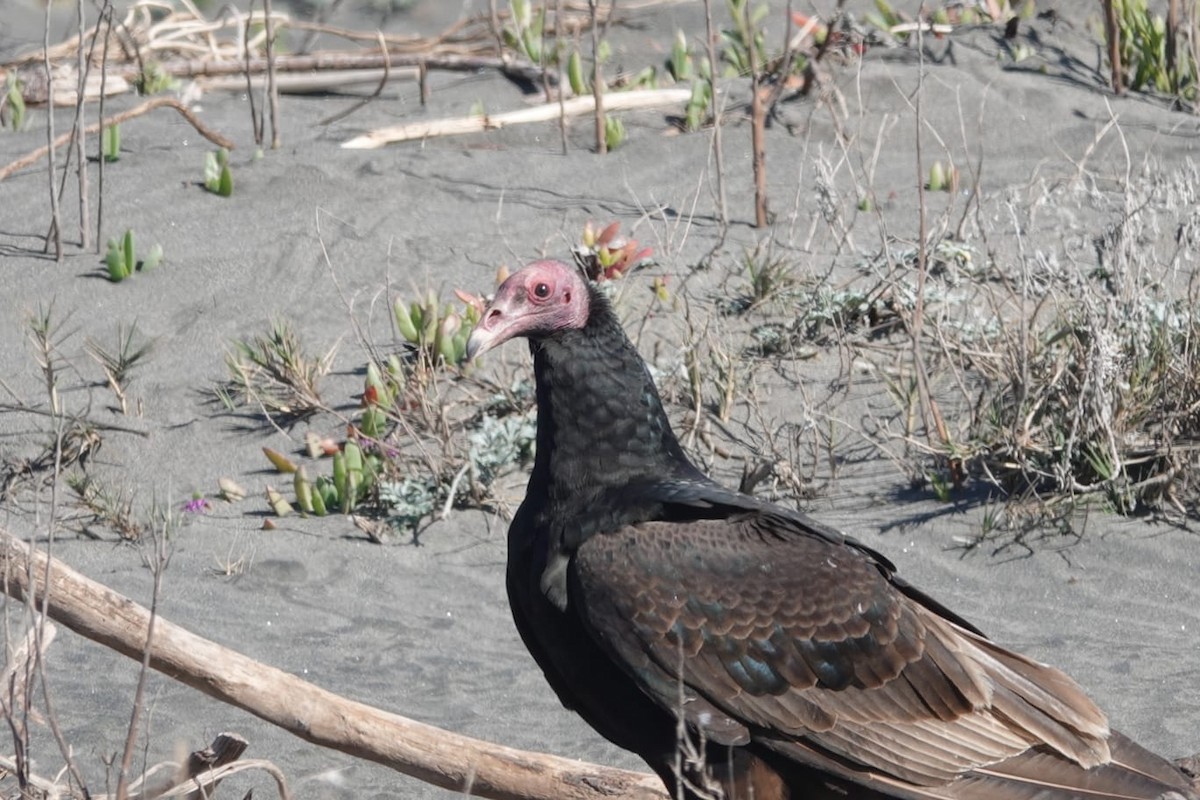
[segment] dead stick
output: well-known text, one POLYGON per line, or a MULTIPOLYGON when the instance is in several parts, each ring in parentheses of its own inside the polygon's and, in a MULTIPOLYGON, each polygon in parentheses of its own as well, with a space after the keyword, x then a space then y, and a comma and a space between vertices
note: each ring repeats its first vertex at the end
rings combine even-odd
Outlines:
POLYGON ((279 149, 281 145, 281 133, 279 125, 279 99, 278 90, 275 82, 276 64, 274 51, 275 39, 275 31, 271 0, 263 0, 266 27, 267 92, 272 133, 271 150, 279 149))
MULTIPOLYGON (((596 99, 592 94, 571 99, 558 104, 544 104, 529 108, 492 115, 475 115, 448 119, 418 122, 374 130, 343 143, 341 147, 347 149, 374 149, 390 143, 441 136, 479 132, 511 125, 553 120, 559 117, 575 116, 588 113, 595 109, 596 99)), ((691 95, 691 90, 684 88, 616 92, 608 97, 611 110, 628 110, 686 103, 691 95)))
MULTIPOLYGON (((562 152, 565 157, 568 153, 568 143, 566 121, 563 105, 565 101, 565 89, 563 81, 559 81, 557 88, 557 99, 559 107, 559 128, 562 152)), ((555 38, 556 68, 561 76, 563 69, 563 49, 559 40, 562 16, 563 12, 562 5, 562 0, 556 0, 555 15, 555 38)))
MULTIPOLYGON (((630 800, 666 800, 660 781, 654 776, 505 747, 438 729, 336 695, 185 630, 159 616, 148 660, 154 669, 223 702, 239 707, 312 743, 372 761, 452 791, 471 789, 472 796, 502 800, 601 800, 618 796, 630 800)), ((148 609, 75 571, 0 529, 0 557, 6 577, 4 591, 19 601, 31 600, 40 606, 48 594, 47 616, 63 626, 133 659, 141 660, 151 615, 148 609)))
MULTIPOLYGON (((563 74, 563 49, 562 42, 558 42, 559 30, 563 25, 563 0, 554 0, 554 66, 559 74, 563 74)), ((566 89, 561 79, 558 83, 558 138, 563 142, 563 155, 566 156, 566 116, 563 112, 563 103, 566 99, 566 89)))
MULTIPOLYGON (((304 55, 274 55, 275 73, 314 72, 337 70, 397 68, 410 67, 449 71, 472 71, 494 69, 518 79, 540 82, 544 74, 553 86, 560 80, 557 70, 548 71, 523 59, 449 54, 433 55, 406 53, 350 53, 327 52, 304 55)), ((259 57, 216 61, 207 58, 189 59, 175 59, 161 62, 158 66, 164 74, 180 79, 249 74, 265 74, 268 70, 268 59, 259 57)), ((29 80, 24 88, 24 101, 30 105, 44 104, 50 96, 43 85, 29 80)), ((109 66, 108 76, 135 81, 143 70, 135 63, 109 66)))
POLYGON ((497 57, 503 57, 505 47, 502 32, 496 0, 489 0, 489 5, 491 29, 493 35, 496 41, 496 51, 497 57))
MULTIPOLYGON (((363 98, 346 109, 319 120, 317 124, 323 126, 344 119, 380 96, 390 77, 390 62, 385 59, 384 71, 374 92, 369 96, 363 98)), ((420 90, 422 107, 426 104, 426 84, 424 78, 424 70, 421 70, 422 76, 420 90)), ((379 33, 382 52, 386 58, 387 52, 382 39, 382 33, 379 33)))
MULTIPOLYGON (((112 31, 112 0, 106 0, 101 13, 106 24, 100 66, 100 93, 97 114, 97 118, 101 128, 101 134, 96 138, 98 149, 97 169, 98 177, 96 231, 95 249, 96 254, 100 254, 103 234, 104 188, 105 164, 105 151, 103 135, 103 121, 105 105, 106 70, 108 62, 109 47, 112 31)), ((95 29, 99 30, 100 20, 95 29)))
MULTIPOLYGON (((51 241, 54 242, 56 262, 61 263, 64 255, 63 251, 61 229, 61 218, 58 195, 55 189, 55 150, 62 145, 54 135, 54 114, 51 110, 47 115, 47 152, 49 156, 48 170, 51 207, 51 231, 53 239, 48 234, 45 248, 48 253, 51 241)), ((44 27, 45 57, 44 62, 47 96, 53 98, 54 77, 51 61, 48 54, 51 23, 51 4, 47 3, 44 27)), ((1 181, 4 174, 0 174, 1 181)))
POLYGON ((935 444, 935 451, 944 452, 950 465, 954 485, 958 485, 958 467, 953 455, 952 441, 939 406, 930 389, 927 369, 923 357, 922 339, 926 294, 925 289, 928 272, 928 245, 926 203, 921 135, 925 122, 923 111, 924 103, 924 55, 923 28, 918 26, 917 33, 918 64, 917 89, 915 97, 916 134, 915 145, 918 200, 918 234, 917 267, 915 301, 911 318, 911 348, 918 393, 927 434, 931 439, 930 420, 940 442, 940 449, 935 444))
MULTIPOLYGON (((81 47, 77 54, 77 70, 78 74, 76 111, 73 123, 73 131, 77 131, 75 143, 77 183, 79 196, 78 201, 80 248, 86 251, 90 246, 91 222, 89 204, 88 175, 86 155, 86 130, 80 130, 84 120, 85 87, 92 53, 97 41, 93 39, 91 50, 86 51, 81 47)), ((80 37, 84 34, 86 17, 83 6, 83 0, 76 0, 77 24, 80 37)))
POLYGON ((1179 0, 1169 0, 1166 24, 1165 55, 1166 66, 1172 93, 1177 94, 1176 103, 1180 102, 1178 96, 1181 84, 1180 77, 1180 72, 1177 68, 1177 46, 1180 17, 1179 0))
POLYGON ((243 42, 246 88, 253 133, 256 147, 261 148, 263 136, 261 117, 257 114, 254 99, 254 89, 251 79, 250 64, 252 60, 249 41, 250 37, 253 4, 254 0, 250 0, 243 37, 243 42))
POLYGON ((599 50, 599 32, 596 24, 597 12, 597 0, 589 0, 589 7, 591 19, 591 27, 590 31, 592 48, 593 64, 593 82, 592 91, 594 99, 594 117, 596 144, 596 152, 604 156, 607 151, 605 110, 603 94, 604 90, 599 50))
MULTIPOLYGON (((87 127, 87 133, 94 133, 108 126, 116 125, 162 107, 174 108, 205 138, 217 145, 231 150, 235 148, 233 142, 204 125, 185 105, 175 98, 165 97, 157 97, 133 108, 120 113, 87 127)), ((0 182, 15 172, 30 166, 56 149, 70 141, 71 133, 60 135, 51 145, 37 149, 0 169, 0 182)))
POLYGON ((1105 22, 1108 49, 1110 60, 1112 88, 1115 94, 1119 95, 1123 93, 1123 86, 1120 37, 1121 33, 1114 0, 1104 0, 1105 22))
POLYGON ((765 127, 766 111, 762 94, 760 69, 755 35, 751 18, 750 3, 745 3, 743 10, 743 20, 747 36, 751 79, 751 96, 752 169, 755 188, 755 228, 765 228, 768 222, 767 205, 767 190, 765 166, 765 127))
POLYGON ((713 123, 712 146, 716 179, 718 212, 721 225, 718 240, 710 254, 715 254, 723 245, 728 228, 728 211, 724 177, 724 164, 721 132, 722 124, 722 107, 718 94, 716 79, 718 72, 718 64, 716 50, 717 33, 713 21, 711 0, 704 0, 706 24, 706 48, 709 66, 708 82, 713 123))

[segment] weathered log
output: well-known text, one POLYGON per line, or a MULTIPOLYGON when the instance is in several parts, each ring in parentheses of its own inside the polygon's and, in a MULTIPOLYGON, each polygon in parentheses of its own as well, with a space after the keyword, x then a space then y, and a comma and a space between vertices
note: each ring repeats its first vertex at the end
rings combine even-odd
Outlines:
POLYGON ((635 800, 665 800, 661 784, 654 776, 510 748, 449 732, 344 698, 194 634, 159 617, 152 642, 146 642, 151 614, 147 608, 80 574, 0 528, 0 562, 4 570, 4 591, 15 599, 47 604, 48 617, 88 638, 140 662, 148 646, 151 667, 214 698, 243 709, 314 744, 373 761, 438 786, 496 800, 596 800, 619 797, 635 800))

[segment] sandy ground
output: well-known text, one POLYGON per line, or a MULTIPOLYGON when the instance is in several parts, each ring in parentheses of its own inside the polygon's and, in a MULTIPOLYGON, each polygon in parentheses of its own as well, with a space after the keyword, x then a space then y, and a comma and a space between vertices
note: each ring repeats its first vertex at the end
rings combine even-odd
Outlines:
MULTIPOLYGON (((421 544, 372 545, 344 518, 284 521, 276 531, 262 531, 263 444, 294 451, 299 440, 225 414, 205 397, 223 376, 226 343, 264 331, 272 316, 287 315, 314 351, 342 343, 326 396, 352 408, 366 356, 350 325, 352 314, 381 341, 390 342, 385 299, 414 285, 489 290, 495 269, 546 254, 564 258, 586 220, 618 220, 656 250, 658 273, 680 282, 718 239, 708 133, 677 136, 658 111, 626 114, 629 141, 605 158, 590 152, 590 120, 573 123, 566 157, 554 123, 352 152, 337 145, 368 128, 410 120, 520 107, 527 101, 500 76, 435 73, 431 106, 423 111, 415 84, 393 83, 376 103, 329 127, 315 123, 352 102, 347 96, 284 97, 282 150, 255 159, 245 97, 236 93, 206 95, 196 106, 204 122, 234 139, 235 195, 222 200, 198 186, 207 142, 170 111, 124 125, 122 159, 105 170, 105 236, 133 227, 142 243, 161 242, 167 263, 117 286, 106 280, 97 256, 74 252, 60 265, 40 253, 48 218, 45 167, 29 169, 0 184, 0 369, 7 402, 43 403, 44 391, 27 334, 29 316, 50 303, 60 327, 64 403, 71 411, 145 432, 146 438, 110 431, 89 470, 134 493, 140 508, 215 492, 218 476, 233 476, 251 490, 252 499, 192 518, 174 534, 160 610, 172 622, 343 695, 465 734, 609 764, 638 766, 559 707, 514 633, 502 588, 505 519, 477 511, 459 511, 424 531, 421 544), (86 336, 109 341, 117 324, 133 322, 158 345, 130 388, 140 412, 122 418, 82 346, 86 336)), ((908 490, 905 476, 887 461, 850 461, 807 509, 890 556, 904 575, 1008 645, 1062 667, 1092 692, 1119 729, 1173 757, 1200 751, 1200 547, 1191 531, 1092 511, 1080 542, 1052 541, 1029 556, 962 554, 953 543, 978 532, 983 509, 969 502, 943 505, 908 490)), ((1110 98, 1101 89, 1098 48, 1086 25, 1092 5, 1051 4, 1059 21, 1038 20, 1021 35, 1034 54, 1015 66, 995 31, 970 31, 931 44, 924 99, 926 156, 981 164, 987 248, 1075 252, 1114 218, 1126 174, 1177 172, 1198 155, 1198 121, 1145 97, 1110 98), (1019 237, 1003 202, 1008 198, 1023 213, 1019 237), (1086 180, 1072 183, 1085 156, 1086 180)), ((776 248, 819 274, 852 275, 860 252, 878 251, 881 225, 902 242, 917 235, 913 94, 919 76, 913 49, 880 49, 832 73, 847 113, 835 115, 810 99, 792 101, 767 138, 776 248), (882 215, 858 218, 853 247, 841 250, 817 208, 823 181, 849 206, 879 140, 873 179, 882 215)), ((250 739, 249 754, 278 763, 302 798, 439 798, 451 795, 390 771, 315 747, 160 676, 151 678, 144 759, 151 763, 231 729, 250 739)), ((137 666, 68 631, 51 648, 50 689, 60 723, 94 789, 104 785, 104 761, 123 747, 137 666)), ((707 318, 743 248, 769 235, 752 229, 746 88, 733 83, 724 149, 732 223, 724 256, 688 283, 694 313, 707 318)), ((152 595, 145 546, 89 538, 57 525, 54 554, 84 573, 145 604, 152 595)), ((701 38, 704 18, 697 2, 637 12, 635 27, 613 29, 617 63, 632 69, 662 61, 676 27, 701 38)), ((50 527, 50 492, 22 493, 0 505, 0 527, 43 540, 50 527)), ((0 414, 0 459, 33 455, 45 439, 45 419, 11 411, 0 414)), ((0 55, 28 48, 40 34, 40 11, 16 2, 0 24, 0 55)), ((389 17, 389 30, 435 31, 455 14, 487 5, 417 2, 413 13, 389 17)), ((797 394, 765 379, 761 391, 774 418, 803 418, 821 393, 797 394)), ((26 132, 0 134, 0 165, 44 143, 44 111, 35 110, 26 132)), ((839 354, 832 350, 792 366, 815 387, 838 369, 839 354)), ((678 363, 679 322, 661 324, 660 367, 678 363)), ((42 773, 56 773, 62 758, 41 729, 33 755, 42 773)), ((238 778, 228 796, 272 796, 266 778, 238 778)), ((881 390, 863 379, 860 399, 839 412, 852 422, 881 390)), ((527 356, 515 346, 495 359, 522 370, 527 356)), ((368 28, 378 21, 350 12, 340 23, 368 28)), ((311 428, 336 434, 337 420, 318 416, 311 428)), ((506 498, 518 502, 520 475, 506 498)), ((948 200, 933 196, 931 215, 948 200)))

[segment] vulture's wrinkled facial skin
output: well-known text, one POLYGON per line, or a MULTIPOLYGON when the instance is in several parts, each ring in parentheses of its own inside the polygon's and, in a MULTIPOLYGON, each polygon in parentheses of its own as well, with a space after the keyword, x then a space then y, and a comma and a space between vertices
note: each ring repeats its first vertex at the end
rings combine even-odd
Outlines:
POLYGON ((523 336, 533 338, 566 329, 582 329, 588 320, 589 296, 584 278, 578 270, 558 261, 544 260, 531 263, 512 275, 502 284, 469 338, 466 354, 471 359, 510 339, 523 336))

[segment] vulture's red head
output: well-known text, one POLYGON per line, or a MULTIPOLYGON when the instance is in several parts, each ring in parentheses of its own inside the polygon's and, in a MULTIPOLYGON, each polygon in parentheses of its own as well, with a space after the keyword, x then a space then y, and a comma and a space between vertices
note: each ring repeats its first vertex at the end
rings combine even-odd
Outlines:
POLYGON ((466 352, 468 358, 472 358, 514 337, 537 337, 568 329, 582 329, 588 321, 590 297, 586 280, 579 270, 559 261, 544 260, 531 263, 510 276, 499 288, 469 337, 466 352))

